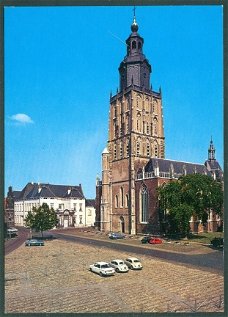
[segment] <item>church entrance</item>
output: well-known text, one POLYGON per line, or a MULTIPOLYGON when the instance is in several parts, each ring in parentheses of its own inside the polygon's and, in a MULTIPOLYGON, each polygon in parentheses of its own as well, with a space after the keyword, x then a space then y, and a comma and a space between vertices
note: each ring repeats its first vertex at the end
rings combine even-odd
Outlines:
POLYGON ((121 232, 124 233, 125 233, 125 224, 124 217, 122 216, 120 216, 120 224, 121 232))

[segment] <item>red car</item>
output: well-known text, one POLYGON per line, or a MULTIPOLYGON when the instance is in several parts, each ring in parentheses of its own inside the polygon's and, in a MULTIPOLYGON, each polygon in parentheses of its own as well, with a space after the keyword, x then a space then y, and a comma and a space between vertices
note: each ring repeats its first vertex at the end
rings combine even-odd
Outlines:
POLYGON ((162 243, 162 239, 158 238, 151 238, 149 241, 150 244, 161 244, 162 243))

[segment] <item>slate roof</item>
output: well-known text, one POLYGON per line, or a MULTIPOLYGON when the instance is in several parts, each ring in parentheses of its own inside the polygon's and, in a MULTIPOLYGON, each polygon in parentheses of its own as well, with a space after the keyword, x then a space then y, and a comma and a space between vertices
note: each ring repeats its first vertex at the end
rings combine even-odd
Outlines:
POLYGON ((28 200, 37 199, 42 197, 49 198, 74 198, 83 199, 85 198, 83 192, 81 185, 77 186, 65 185, 58 185, 39 183, 41 184, 35 183, 28 183, 16 198, 18 200, 28 200))
POLYGON ((173 170, 173 173, 178 174, 184 174, 184 170, 186 170, 186 174, 192 174, 197 173, 210 175, 210 174, 205 165, 203 164, 184 162, 166 159, 156 158, 151 158, 145 167, 145 172, 149 173, 150 172, 154 172, 157 166, 159 167, 159 172, 162 173, 170 173, 171 169, 173 170))
POLYGON ((94 207, 95 209, 95 199, 86 199, 85 205, 87 206, 85 207, 94 207))

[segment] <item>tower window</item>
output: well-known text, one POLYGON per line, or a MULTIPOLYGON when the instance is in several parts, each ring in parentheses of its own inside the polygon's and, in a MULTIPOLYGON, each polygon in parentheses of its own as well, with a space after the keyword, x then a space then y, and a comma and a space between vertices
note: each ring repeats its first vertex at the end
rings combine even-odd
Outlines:
POLYGON ((128 194, 126 194, 125 199, 125 207, 128 208, 129 203, 129 199, 128 194))
POLYGON ((136 155, 139 155, 140 153, 140 144, 138 141, 136 144, 136 155))
POLYGON ((147 134, 149 134, 149 123, 147 123, 147 134))
POLYGON ((132 49, 136 49, 136 41, 133 41, 132 44, 132 49))
POLYGON ((150 145, 148 141, 147 144, 147 156, 150 157, 150 145))
POLYGON ((120 158, 123 158, 123 150, 122 141, 120 144, 120 158))
POLYGON ((118 195, 116 195, 115 198, 115 207, 118 208, 118 195))
POLYGON ((129 140, 127 140, 126 149, 126 153, 128 157, 129 155, 129 140))
POLYGON ((120 190, 120 207, 123 207, 124 205, 124 198, 123 187, 121 187, 120 190))
POLYGON ((117 159, 117 154, 116 143, 114 146, 114 159, 117 159))
POLYGON ((155 157, 158 157, 158 145, 155 145, 154 150, 155 157))
POLYGON ((141 49, 142 46, 140 41, 138 44, 138 49, 141 49))

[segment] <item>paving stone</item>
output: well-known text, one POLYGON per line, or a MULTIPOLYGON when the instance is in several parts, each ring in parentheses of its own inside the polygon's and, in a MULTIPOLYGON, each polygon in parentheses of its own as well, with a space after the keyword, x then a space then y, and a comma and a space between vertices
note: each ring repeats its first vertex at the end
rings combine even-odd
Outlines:
POLYGON ((26 247, 22 246, 5 257, 5 312, 14 313, 44 312, 48 313, 61 312, 77 313, 82 312, 96 313, 107 312, 164 312, 171 311, 190 312, 194 310, 205 312, 223 312, 224 306, 222 302, 224 293, 223 284, 223 276, 213 273, 194 268, 187 267, 152 258, 144 255, 140 256, 143 266, 143 271, 130 271, 125 274, 117 274, 112 277, 103 278, 89 271, 89 265, 97 261, 109 261, 114 258, 125 258, 130 255, 138 257, 134 254, 128 254, 115 250, 59 240, 46 241, 45 247, 26 247))

